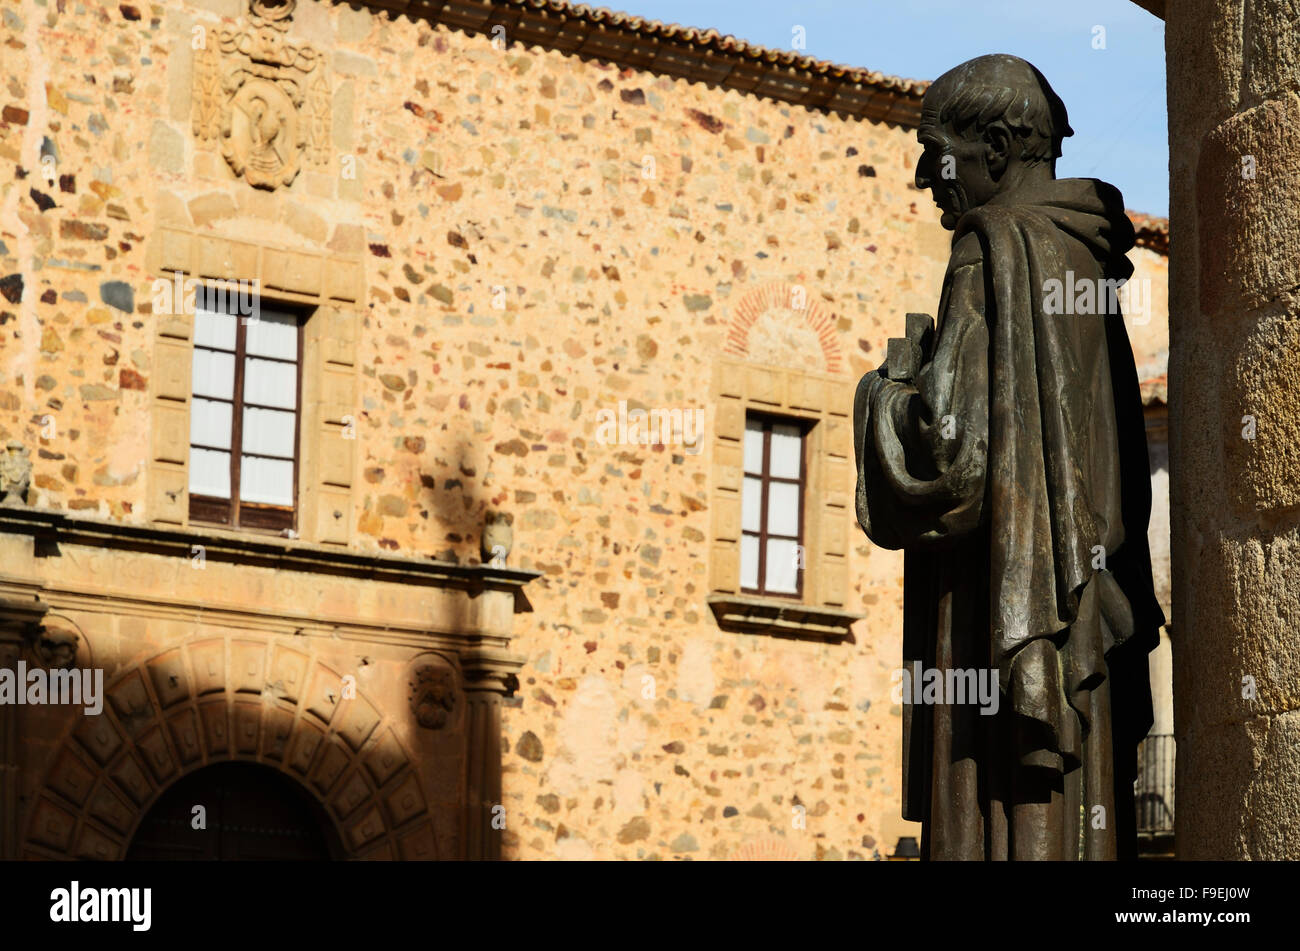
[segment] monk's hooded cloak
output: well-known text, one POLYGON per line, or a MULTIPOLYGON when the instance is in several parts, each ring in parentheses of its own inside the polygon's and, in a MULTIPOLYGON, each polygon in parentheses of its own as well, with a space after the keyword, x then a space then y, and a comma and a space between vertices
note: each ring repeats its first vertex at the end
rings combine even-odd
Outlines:
POLYGON ((904 551, 904 669, 996 670, 1000 692, 998 711, 989 716, 974 702, 903 706, 904 818, 924 823, 922 855, 945 859, 1109 859, 1135 854, 1134 780, 1136 747, 1152 722, 1147 660, 1164 619, 1154 595, 1146 533, 1151 499, 1144 422, 1134 362, 1122 316, 1099 281, 1122 281, 1133 273, 1125 254, 1135 242, 1118 190, 1100 181, 1058 179, 966 212, 956 225, 932 348, 914 382, 894 382, 877 371, 863 376, 854 399, 858 521, 875 544, 904 551), (1050 313, 1088 302, 1073 292, 1093 281, 1092 313, 1050 313))

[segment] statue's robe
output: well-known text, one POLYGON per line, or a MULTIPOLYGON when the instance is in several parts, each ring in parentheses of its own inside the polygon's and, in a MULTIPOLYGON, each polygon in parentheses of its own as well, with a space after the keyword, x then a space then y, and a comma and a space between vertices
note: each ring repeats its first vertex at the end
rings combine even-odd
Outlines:
POLYGON ((983 715, 974 703, 903 706, 904 818, 923 822, 922 855, 937 859, 1114 859, 1134 856, 1136 747, 1152 723, 1147 657, 1165 620, 1153 592, 1147 531, 1151 497, 1144 422, 1134 361, 1122 316, 1103 297, 1093 314, 1049 314, 1048 280, 1060 280, 1065 294, 1082 280, 1126 280, 1134 234, 1117 190, 1099 181, 1054 179, 1012 203, 991 203, 965 213, 955 229, 932 348, 914 381, 896 382, 877 370, 863 377, 854 399, 858 521, 876 545, 904 551, 904 669, 996 669, 1001 701, 996 715, 983 715))

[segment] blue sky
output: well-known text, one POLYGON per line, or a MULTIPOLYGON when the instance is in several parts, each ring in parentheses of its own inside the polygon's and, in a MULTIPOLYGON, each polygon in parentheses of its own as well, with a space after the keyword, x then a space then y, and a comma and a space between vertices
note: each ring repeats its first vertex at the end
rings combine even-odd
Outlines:
POLYGON ((1020 56, 1037 65, 1066 104, 1075 135, 1065 141, 1058 176, 1103 178, 1121 188, 1128 208, 1162 217, 1168 214, 1168 171, 1163 22, 1126 0, 802 0, 605 0, 607 5, 642 16, 699 27, 711 27, 766 46, 790 49, 795 25, 804 27, 807 55, 911 78, 931 79, 964 60, 983 53, 1002 52, 1020 56), (1105 49, 1094 49, 1095 27, 1104 27, 1105 49))

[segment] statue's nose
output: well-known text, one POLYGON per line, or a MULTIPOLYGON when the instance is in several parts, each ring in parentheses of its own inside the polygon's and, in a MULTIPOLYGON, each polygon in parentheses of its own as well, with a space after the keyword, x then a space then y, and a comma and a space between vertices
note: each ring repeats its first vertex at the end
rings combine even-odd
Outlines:
POLYGON ((925 162, 923 157, 917 164, 914 179, 914 183, 918 189, 924 189, 930 187, 930 178, 925 169, 925 162))

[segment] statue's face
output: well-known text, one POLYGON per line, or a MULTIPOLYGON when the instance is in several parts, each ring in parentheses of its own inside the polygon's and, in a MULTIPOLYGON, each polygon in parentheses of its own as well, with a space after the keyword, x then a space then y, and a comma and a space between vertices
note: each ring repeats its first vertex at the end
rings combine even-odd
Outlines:
POLYGON ((998 183, 990 172, 990 161, 995 157, 995 150, 991 144, 981 139, 968 139, 927 116, 918 129, 918 140, 924 149, 916 167, 915 183, 918 188, 929 189, 941 213, 941 226, 952 231, 963 213, 988 202, 998 191, 998 183))

